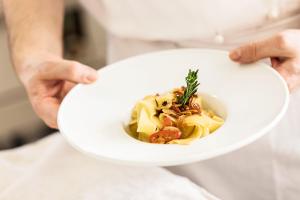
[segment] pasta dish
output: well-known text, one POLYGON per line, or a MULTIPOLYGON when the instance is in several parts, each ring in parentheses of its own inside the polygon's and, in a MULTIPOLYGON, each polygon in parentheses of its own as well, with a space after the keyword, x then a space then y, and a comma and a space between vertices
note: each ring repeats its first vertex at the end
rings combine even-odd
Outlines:
POLYGON ((186 86, 184 87, 176 88, 163 94, 150 95, 137 102, 132 111, 130 121, 128 126, 129 134, 139 140, 146 142, 164 144, 189 144, 195 140, 206 136, 212 133, 224 124, 224 120, 218 116, 209 108, 204 108, 201 96, 197 94, 197 88, 199 85, 197 78, 198 70, 196 71, 189 70, 186 80, 186 86))

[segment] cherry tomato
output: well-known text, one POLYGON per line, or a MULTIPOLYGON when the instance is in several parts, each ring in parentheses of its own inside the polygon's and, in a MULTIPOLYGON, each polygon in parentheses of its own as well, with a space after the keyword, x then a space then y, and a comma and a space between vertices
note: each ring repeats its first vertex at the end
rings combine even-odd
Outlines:
POLYGON ((163 126, 172 126, 172 121, 169 117, 165 116, 164 115, 163 122, 163 126))
POLYGON ((154 133, 150 135, 149 141, 152 143, 158 143, 163 144, 161 143, 166 143, 175 139, 176 139, 180 138, 181 134, 182 133, 178 130, 161 130, 159 131, 154 133))

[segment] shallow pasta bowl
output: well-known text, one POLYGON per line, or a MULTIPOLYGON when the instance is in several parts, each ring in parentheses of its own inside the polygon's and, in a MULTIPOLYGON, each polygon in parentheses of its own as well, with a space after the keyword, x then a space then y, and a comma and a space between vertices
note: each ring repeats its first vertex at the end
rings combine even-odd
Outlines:
POLYGON ((266 64, 258 63, 242 66, 229 60, 227 52, 223 51, 203 49, 182 49, 165 51, 136 56, 107 66, 99 71, 99 78, 95 83, 88 85, 78 85, 70 91, 63 101, 59 110, 58 117, 59 130, 70 144, 78 150, 100 159, 124 164, 141 165, 152 165, 167 166, 183 164, 209 159, 238 149, 258 139, 272 129, 284 115, 288 105, 289 93, 284 81, 276 71, 266 64), (128 122, 131 110, 138 100, 149 94, 162 93, 185 84, 184 79, 189 69, 199 69, 198 73, 200 85, 198 91, 203 97, 208 106, 225 119, 224 125, 216 131, 208 136, 194 141, 191 145, 161 144, 152 144, 139 141, 128 135, 123 126, 128 122))

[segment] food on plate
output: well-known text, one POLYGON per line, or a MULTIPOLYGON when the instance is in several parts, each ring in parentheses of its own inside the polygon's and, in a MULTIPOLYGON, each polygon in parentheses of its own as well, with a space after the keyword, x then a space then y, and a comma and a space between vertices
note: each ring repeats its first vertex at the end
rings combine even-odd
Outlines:
POLYGON ((204 108, 202 98, 197 92, 199 84, 197 79, 198 74, 198 70, 195 71, 189 70, 186 80, 186 86, 174 89, 163 94, 150 95, 137 102, 132 111, 131 115, 131 119, 128 126, 129 134, 137 139, 145 142, 163 144, 189 144, 193 141, 206 136, 212 133, 224 124, 224 120, 213 112, 210 108, 204 108))

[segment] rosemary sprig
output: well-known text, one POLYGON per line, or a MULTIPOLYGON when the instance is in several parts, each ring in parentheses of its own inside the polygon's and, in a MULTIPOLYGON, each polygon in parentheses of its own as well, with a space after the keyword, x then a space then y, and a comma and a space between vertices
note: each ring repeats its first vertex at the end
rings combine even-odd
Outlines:
POLYGON ((179 96, 178 102, 183 106, 187 104, 191 96, 192 97, 197 91, 197 87, 198 87, 200 83, 198 83, 197 78, 198 70, 194 71, 193 72, 190 68, 187 77, 185 78, 187 86, 186 87, 184 93, 180 98, 179 96))

